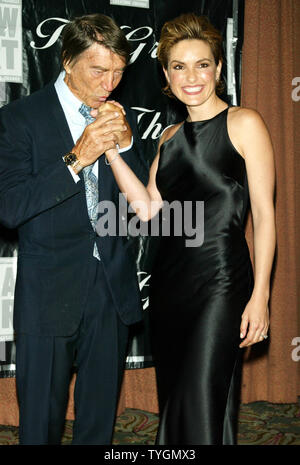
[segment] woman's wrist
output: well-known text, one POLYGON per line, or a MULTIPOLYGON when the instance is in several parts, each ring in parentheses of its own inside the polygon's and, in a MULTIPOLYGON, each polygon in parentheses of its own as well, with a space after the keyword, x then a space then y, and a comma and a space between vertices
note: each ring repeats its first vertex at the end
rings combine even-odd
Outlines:
POLYGON ((259 301, 261 301, 267 304, 268 304, 270 295, 269 290, 261 290, 257 289, 254 287, 251 298, 254 300, 259 301))
POLYGON ((119 156, 119 151, 116 149, 110 149, 105 152, 105 161, 106 165, 111 165, 120 155, 119 156))

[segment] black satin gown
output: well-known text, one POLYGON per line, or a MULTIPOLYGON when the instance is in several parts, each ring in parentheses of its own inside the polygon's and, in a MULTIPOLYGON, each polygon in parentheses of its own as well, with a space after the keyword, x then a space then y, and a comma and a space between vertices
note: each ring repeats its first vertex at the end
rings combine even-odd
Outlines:
MULTIPOLYGON (((244 222, 249 198, 245 163, 230 141, 227 128, 228 107, 211 119, 197 122, 185 122, 171 139, 162 144, 156 182, 163 199, 169 202, 179 201, 183 208, 186 201, 194 205, 193 213, 196 218, 196 201, 204 201, 204 242, 196 247, 187 247, 186 240, 190 238, 189 233, 176 236, 174 230, 169 237, 162 236, 151 278, 150 301, 150 316, 153 350, 155 360, 160 411, 160 424, 156 444, 168 445, 236 444, 236 440, 240 385, 242 351, 239 347, 241 315, 251 295, 253 287, 253 273, 244 232, 244 222)), ((182 220, 183 229, 189 219, 182 220)))

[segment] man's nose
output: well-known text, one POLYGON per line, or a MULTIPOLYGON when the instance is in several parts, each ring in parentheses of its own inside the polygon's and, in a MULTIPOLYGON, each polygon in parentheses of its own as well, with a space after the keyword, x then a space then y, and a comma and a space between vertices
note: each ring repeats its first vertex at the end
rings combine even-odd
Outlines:
POLYGON ((103 88, 108 92, 112 92, 114 88, 114 77, 113 73, 105 73, 105 75, 102 84, 103 88))

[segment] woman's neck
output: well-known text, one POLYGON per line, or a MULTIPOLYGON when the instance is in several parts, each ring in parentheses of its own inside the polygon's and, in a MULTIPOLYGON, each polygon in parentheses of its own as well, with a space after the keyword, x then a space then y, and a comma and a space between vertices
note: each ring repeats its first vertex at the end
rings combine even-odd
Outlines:
POLYGON ((220 112, 224 110, 228 106, 225 102, 215 95, 214 95, 202 104, 193 106, 187 106, 188 116, 186 121, 199 121, 208 119, 212 118, 220 112))

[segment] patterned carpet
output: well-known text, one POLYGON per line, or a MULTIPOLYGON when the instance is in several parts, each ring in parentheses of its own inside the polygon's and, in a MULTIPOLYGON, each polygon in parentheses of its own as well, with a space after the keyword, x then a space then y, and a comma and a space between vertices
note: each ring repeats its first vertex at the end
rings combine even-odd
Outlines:
MULTIPOLYGON (((273 404, 265 402, 257 402, 249 404, 245 404, 241 406, 239 417, 239 423, 238 444, 243 445, 300 445, 300 403, 296 404, 273 404)), ((124 413, 117 418, 114 433, 113 444, 118 445, 153 445, 155 438, 158 422, 158 415, 140 410, 130 409, 126 409, 124 413)), ((0 426, 0 445, 14 445, 18 444, 18 428, 10 426, 0 426)), ((72 421, 67 421, 62 444, 70 444, 72 436, 72 421)))

